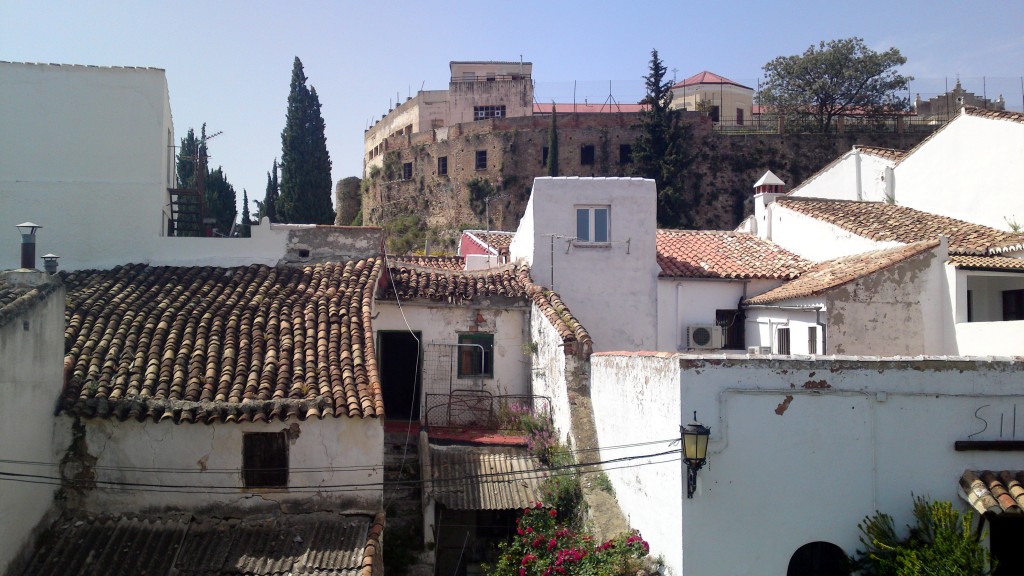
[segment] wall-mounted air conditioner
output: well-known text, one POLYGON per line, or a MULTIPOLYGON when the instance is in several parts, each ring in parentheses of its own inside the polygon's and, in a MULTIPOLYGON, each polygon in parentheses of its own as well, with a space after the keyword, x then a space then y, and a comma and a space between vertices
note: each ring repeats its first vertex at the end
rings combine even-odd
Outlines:
POLYGON ((689 349, 722 349, 724 342, 724 335, 722 326, 712 325, 692 325, 687 327, 687 344, 689 349))
POLYGON ((747 350, 748 354, 753 355, 766 355, 771 353, 771 346, 750 346, 747 350))

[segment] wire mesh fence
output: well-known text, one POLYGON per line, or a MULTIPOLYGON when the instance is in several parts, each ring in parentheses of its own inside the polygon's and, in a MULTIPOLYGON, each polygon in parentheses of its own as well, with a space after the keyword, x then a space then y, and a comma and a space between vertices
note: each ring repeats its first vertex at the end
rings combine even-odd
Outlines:
POLYGON ((495 395, 483 390, 454 390, 450 393, 442 394, 426 394, 424 421, 427 428, 452 428, 510 432, 521 431, 521 419, 523 415, 536 416, 550 414, 551 402, 549 397, 528 395, 495 395))

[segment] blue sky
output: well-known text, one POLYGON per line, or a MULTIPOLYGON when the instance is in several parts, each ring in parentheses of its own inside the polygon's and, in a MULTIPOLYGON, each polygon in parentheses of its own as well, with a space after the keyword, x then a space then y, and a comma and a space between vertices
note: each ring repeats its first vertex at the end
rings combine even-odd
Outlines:
POLYGON ((859 36, 876 51, 895 46, 909 59, 902 72, 917 77, 910 90, 927 97, 952 86, 958 74, 968 90, 993 97, 1003 92, 1011 109, 1022 109, 1024 2, 875 1, 709 2, 636 1, 632 2, 409 2, 397 0, 253 2, 180 0, 175 2, 41 1, 3 0, 0 4, 0 60, 155 67, 166 69, 177 138, 206 121, 209 132, 224 131, 210 145, 212 166, 222 166, 239 193, 246 187, 251 199, 262 198, 271 163, 278 155, 293 57, 299 56, 321 99, 334 180, 361 174, 362 134, 369 123, 388 111, 389 103, 425 89, 446 89, 450 60, 524 60, 532 63, 538 101, 572 102, 574 83, 577 101, 605 102, 610 92, 617 102, 634 102, 644 95, 642 82, 653 47, 679 79, 706 69, 748 85, 756 85, 764 63, 776 56, 796 54, 821 40, 859 36))

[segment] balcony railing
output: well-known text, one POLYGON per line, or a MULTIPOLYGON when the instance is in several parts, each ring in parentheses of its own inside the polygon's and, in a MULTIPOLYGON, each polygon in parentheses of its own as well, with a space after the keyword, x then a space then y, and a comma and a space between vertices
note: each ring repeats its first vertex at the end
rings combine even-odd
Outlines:
POLYGON ((493 395, 486 391, 464 390, 454 390, 449 394, 427 394, 424 415, 425 425, 429 428, 449 428, 512 432, 522 432, 520 425, 522 416, 526 415, 535 416, 550 414, 552 401, 547 397, 527 395, 493 395))

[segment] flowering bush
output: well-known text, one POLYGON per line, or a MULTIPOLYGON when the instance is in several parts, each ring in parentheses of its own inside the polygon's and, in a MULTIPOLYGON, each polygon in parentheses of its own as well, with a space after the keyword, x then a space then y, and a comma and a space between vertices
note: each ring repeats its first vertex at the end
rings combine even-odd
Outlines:
POLYGON ((517 521, 516 534, 511 541, 500 545, 500 557, 495 565, 486 567, 487 573, 493 576, 548 576, 559 575, 582 576, 604 576, 634 574, 643 567, 643 559, 648 555, 649 545, 637 532, 627 533, 597 545, 591 536, 574 532, 558 522, 558 512, 538 502, 533 507, 524 509, 522 515, 517 521))

